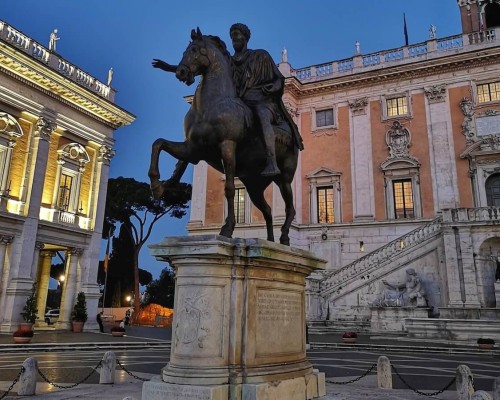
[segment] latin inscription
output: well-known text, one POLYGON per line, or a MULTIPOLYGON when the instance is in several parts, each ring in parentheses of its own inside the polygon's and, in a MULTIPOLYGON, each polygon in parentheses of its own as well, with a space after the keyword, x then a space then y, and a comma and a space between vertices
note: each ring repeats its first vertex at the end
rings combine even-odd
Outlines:
POLYGON ((199 400, 210 400, 211 396, 211 391, 209 388, 205 389, 180 385, 172 385, 163 383, 159 383, 149 382, 147 385, 147 390, 148 398, 156 398, 152 396, 156 396, 159 399, 166 399, 199 400))
POLYGON ((277 323, 281 322, 286 324, 301 317, 302 307, 301 295, 297 293, 289 293, 272 290, 258 290, 258 321, 273 321, 277 323))

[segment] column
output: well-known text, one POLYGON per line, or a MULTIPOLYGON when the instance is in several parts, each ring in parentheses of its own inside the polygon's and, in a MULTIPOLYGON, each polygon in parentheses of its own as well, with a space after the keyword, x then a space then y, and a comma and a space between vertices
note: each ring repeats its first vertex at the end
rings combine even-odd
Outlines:
POLYGON ((76 299, 76 284, 78 260, 83 251, 81 248, 72 248, 68 251, 70 255, 69 260, 69 265, 66 271, 65 283, 63 289, 59 320, 55 325, 55 329, 69 329, 71 322, 71 314, 75 299, 76 299))
POLYGON ((448 307, 463 307, 464 302, 462 298, 462 289, 463 281, 461 284, 461 270, 462 266, 460 261, 460 266, 459 264, 455 233, 454 229, 450 227, 443 227, 443 236, 446 261, 446 269, 448 293, 448 307))
POLYGON ((85 330, 97 330, 98 326, 94 317, 97 313, 98 305, 98 301, 101 295, 97 280, 99 257, 99 253, 102 237, 102 228, 104 217, 105 202, 106 198, 110 163, 115 154, 114 149, 104 144, 99 150, 98 164, 97 164, 95 185, 92 192, 93 202, 94 229, 87 248, 83 254, 80 261, 81 275, 81 291, 85 292, 89 319, 85 325, 85 330))
MULTIPOLYGON (((8 278, 9 274, 10 265, 6 265, 6 259, 7 245, 12 242, 13 236, 6 235, 2 235, 0 238, 0 310, 3 310, 3 304, 5 300, 6 291, 8 278)), ((3 318, 0 317, 0 324, 3 318)))
POLYGON ((471 231, 471 227, 460 227, 458 233, 462 263, 463 277, 464 287, 463 289, 465 297, 464 307, 469 308, 480 308, 480 304, 478 294, 477 279, 473 251, 471 231))
POLYGON ((44 319, 46 305, 49 285, 50 278, 50 274, 52 258, 55 253, 51 251, 42 251, 40 255, 41 255, 41 265, 38 272, 37 283, 37 305, 38 313, 37 317, 36 326, 46 326, 44 319))
POLYGON ((207 178, 208 163, 202 161, 193 167, 193 176, 192 197, 190 209, 190 218, 187 226, 188 230, 195 228, 201 228, 205 221, 207 178))
POLYGON ((351 167, 353 183, 352 186, 353 210, 353 216, 355 221, 371 221, 374 217, 374 208, 373 163, 371 140, 371 132, 370 115, 367 98, 361 98, 349 103, 351 114, 350 141, 352 154, 351 159, 351 167))
POLYGON ((458 188, 452 129, 446 91, 446 85, 442 84, 423 89, 427 98, 426 109, 428 125, 428 137, 430 148, 430 160, 433 185, 433 194, 435 211, 439 211, 445 208, 456 208, 460 202, 458 188))
POLYGON ((44 243, 38 241, 36 242, 35 243, 35 250, 33 254, 33 260, 31 270, 31 277, 35 282, 38 281, 38 273, 39 263, 40 251, 45 247, 44 243))

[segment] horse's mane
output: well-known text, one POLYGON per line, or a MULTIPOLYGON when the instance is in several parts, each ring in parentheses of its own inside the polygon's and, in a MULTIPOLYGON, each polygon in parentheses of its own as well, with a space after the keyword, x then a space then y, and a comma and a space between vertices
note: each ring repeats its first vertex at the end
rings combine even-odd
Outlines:
POLYGON ((229 51, 227 49, 225 42, 217 36, 209 35, 204 35, 204 38, 206 38, 211 42, 215 44, 217 48, 221 51, 224 56, 229 59, 231 58, 229 51))

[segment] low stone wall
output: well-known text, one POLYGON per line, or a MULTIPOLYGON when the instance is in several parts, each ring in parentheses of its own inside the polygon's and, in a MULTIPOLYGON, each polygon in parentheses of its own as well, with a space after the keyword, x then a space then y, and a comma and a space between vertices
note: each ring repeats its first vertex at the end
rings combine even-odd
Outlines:
POLYGON ((475 341, 479 338, 490 338, 500 342, 500 321, 487 320, 459 319, 440 319, 410 318, 405 320, 406 329, 409 337, 417 338, 440 339, 452 340, 475 341))

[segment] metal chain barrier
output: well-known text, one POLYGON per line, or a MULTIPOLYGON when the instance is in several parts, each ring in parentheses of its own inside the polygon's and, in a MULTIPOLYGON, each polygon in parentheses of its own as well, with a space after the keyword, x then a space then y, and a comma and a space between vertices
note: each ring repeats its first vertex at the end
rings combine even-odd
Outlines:
POLYGON ((100 367, 102 363, 101 359, 98 363, 86 377, 79 382, 74 384, 65 386, 63 385, 59 385, 50 381, 42 372, 37 366, 37 370, 40 375, 44 381, 57 388, 62 389, 68 389, 73 388, 87 381, 90 377, 90 376, 96 372, 96 369, 100 367))
POLYGON ((368 375, 377 365, 376 363, 375 363, 364 373, 360 376, 349 381, 340 382, 330 381, 332 380, 327 380, 325 381, 332 384, 336 384, 340 385, 353 383, 358 381, 368 375))
POLYGON ((0 400, 5 398, 8 395, 15 385, 19 380, 21 375, 25 370, 25 369, 22 365, 17 376, 13 381, 12 383, 6 391, 5 393, 0 396, 0 400))
POLYGON ((469 380, 472 387, 475 393, 476 390, 473 378, 472 376, 469 376, 469 380))
POLYGON ((406 381, 399 373, 395 367, 395 366, 391 364, 391 366, 395 373, 402 382, 411 390, 416 393, 420 395, 427 396, 429 397, 438 395, 442 393, 452 386, 455 382, 456 381, 456 377, 452 377, 454 378, 442 389, 438 391, 431 393, 425 393, 418 390, 409 385, 406 381))
POLYGON ((136 375, 129 371, 122 365, 118 359, 116 359, 116 362, 120 367, 123 370, 129 375, 138 380, 143 381, 149 381, 149 379, 142 378, 136 375))

